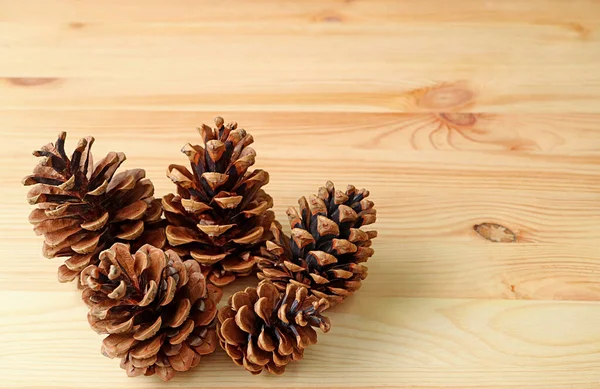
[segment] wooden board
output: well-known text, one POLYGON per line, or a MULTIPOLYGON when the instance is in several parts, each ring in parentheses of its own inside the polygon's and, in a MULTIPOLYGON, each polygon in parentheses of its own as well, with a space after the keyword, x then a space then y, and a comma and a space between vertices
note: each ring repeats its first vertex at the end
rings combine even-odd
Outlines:
MULTIPOLYGON (((81 136, 94 135, 96 156, 113 150, 127 153, 126 167, 143 167, 155 184, 157 197, 174 190, 164 171, 169 163, 186 163, 180 146, 201 141, 194 128, 218 115, 236 121, 254 135, 258 167, 270 171, 269 193, 274 197, 276 215, 285 222, 285 209, 330 179, 340 185, 351 183, 370 190, 378 211, 376 250, 363 288, 345 304, 330 312, 333 328, 281 377, 253 376, 232 364, 221 351, 205 358, 197 370, 176 376, 170 387, 491 388, 600 388, 600 36, 600 3, 585 0, 479 1, 316 0, 202 1, 193 0, 103 1, 47 0, 0 0, 0 134, 4 143, 1 161, 0 247, 0 388, 89 388, 164 387, 156 377, 128 379, 116 362, 99 354, 101 338, 89 329, 76 287, 54 281, 59 261, 42 259, 39 239, 26 220, 30 210, 20 180, 37 163, 30 151, 54 139, 58 131, 68 131, 68 148, 81 136)), ((251 277, 227 288, 226 294, 254 282, 251 277)))

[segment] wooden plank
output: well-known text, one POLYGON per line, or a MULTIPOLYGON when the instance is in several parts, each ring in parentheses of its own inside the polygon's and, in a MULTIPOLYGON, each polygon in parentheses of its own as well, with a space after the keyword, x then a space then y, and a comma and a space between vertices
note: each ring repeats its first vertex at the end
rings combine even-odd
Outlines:
MULTIPOLYGON (((229 361, 222 351, 203 359, 199 367, 192 372, 178 375, 170 385, 179 387, 215 387, 284 388, 294 382, 294 387, 354 387, 377 388, 389 387, 494 388, 531 387, 558 388, 590 388, 600 380, 600 363, 597 356, 600 351, 600 312, 598 303, 546 302, 476 300, 372 298, 358 294, 353 302, 339 307, 330 313, 333 329, 327 334, 320 334, 319 343, 307 350, 305 360, 291 365, 286 375, 279 378, 263 376, 253 377, 229 361)), ((106 359, 99 352, 100 337, 88 328, 83 305, 78 301, 77 292, 2 292, 0 298, 4 301, 19 299, 19 307, 0 306, 2 377, 0 387, 22 387, 26 380, 39 383, 35 387, 97 387, 97 383, 114 388, 133 388, 156 387, 153 379, 128 379, 117 366, 118 361, 106 359)))
MULTIPOLYGON (((403 68, 364 64, 357 65, 360 71, 348 71, 344 65, 330 64, 324 78, 311 75, 324 73, 302 59, 270 65, 282 71, 265 70, 260 72, 240 71, 233 67, 198 74, 196 68, 182 69, 175 67, 171 55, 143 52, 128 59, 129 54, 107 57, 76 49, 77 60, 67 58, 70 54, 49 48, 38 49, 17 49, 10 52, 16 59, 34 57, 35 61, 19 62, 0 69, 0 73, 6 75, 0 85, 0 101, 4 107, 38 109, 48 108, 65 109, 94 106, 99 108, 191 111, 204 110, 282 111, 297 110, 307 112, 404 112, 443 110, 465 111, 465 106, 488 112, 549 113, 559 111, 589 113, 597 112, 598 96, 573 85, 588 85, 600 82, 594 72, 595 65, 576 60, 564 65, 573 76, 566 77, 563 70, 546 69, 542 64, 525 65, 520 69, 509 72, 500 66, 495 70, 493 65, 470 66, 464 71, 440 70, 431 81, 431 71, 424 70, 423 60, 403 68), (443 89, 451 87, 451 96, 447 106, 415 106, 415 97, 426 91, 443 89), (529 71, 530 67, 540 69, 543 79, 536 85, 526 85, 526 80, 535 76, 529 71), (347 82, 345 78, 360 78, 364 73, 376 75, 365 81, 347 82), (45 59, 50 59, 52 64, 37 65, 45 59), (65 75, 61 69, 68 69, 72 76, 65 75), (164 83, 154 84, 156 79, 162 79, 164 83), (71 69, 74 63, 78 64, 78 69, 71 69), (466 77, 478 73, 482 76, 466 77), (498 80, 492 84, 490 78, 498 80)), ((202 61, 203 57, 179 58, 186 65, 202 61)), ((222 58, 218 63, 231 63, 238 60, 232 56, 222 58)), ((302 57, 322 57, 324 53, 306 52, 302 57)), ((207 43, 199 45, 209 52, 216 49, 207 43)), ((376 45, 379 39, 363 43, 365 47, 376 45)), ((311 45, 307 42, 291 42, 292 46, 311 45)), ((263 65, 255 62, 248 64, 252 70, 263 65)), ((479 31, 467 31, 460 34, 479 35, 479 31)), ((357 53, 346 53, 343 57, 348 60, 357 53)), ((341 41, 329 41, 330 46, 339 46, 341 41)), ((0 51, 0 57, 8 58, 9 53, 0 51)), ((416 31, 405 31, 402 35, 414 35, 416 31)), ((543 63, 552 62, 554 58, 545 58, 543 63)), ((391 58, 383 60, 387 63, 397 61, 391 58)), ((269 56, 266 51, 256 56, 269 56)), ((167 48, 175 42, 166 42, 167 48)), ((284 58, 288 53, 278 53, 284 58)))
MULTIPOLYGON (((534 5, 490 6, 467 2, 462 6, 473 11, 451 15, 464 15, 457 20, 444 15, 443 8, 437 13, 426 12, 434 3, 423 4, 380 1, 373 6, 361 1, 320 4, 314 1, 306 8, 288 2, 265 15, 247 5, 231 14, 222 10, 209 19, 201 4, 194 7, 188 2, 181 2, 173 8, 169 2, 153 2, 139 15, 139 21, 128 19, 132 6, 114 1, 99 12, 92 6, 69 2, 51 2, 32 12, 22 11, 30 8, 8 1, 3 6, 7 9, 0 25, 0 75, 5 79, 0 85, 0 101, 5 107, 38 108, 47 107, 64 108, 90 106, 129 108, 138 107, 184 110, 208 109, 333 111, 342 112, 410 112, 414 110, 464 109, 475 105, 479 111, 510 112, 597 112, 599 98, 593 86, 600 82, 595 71, 600 55, 596 33, 598 4, 580 1, 577 10, 554 1, 555 8, 534 5), (415 105, 413 100, 424 91, 447 89, 449 84, 455 88, 429 100, 435 104, 415 105), (172 20, 182 9, 191 9, 188 20, 172 20), (39 24, 40 17, 48 15, 47 21, 39 24)), ((267 7, 273 2, 262 2, 267 7)))
MULTIPOLYGON (((272 148, 290 144, 306 148, 316 144, 330 152, 342 148, 356 152, 362 150, 391 151, 385 155, 392 158, 397 151, 425 150, 507 151, 538 155, 595 156, 600 153, 600 114, 498 114, 473 112, 459 113, 440 112, 412 114, 352 113, 337 114, 308 112, 253 112, 237 111, 229 112, 218 110, 228 120, 234 120, 253 133, 257 145, 264 146, 260 158, 272 148)), ((91 134, 123 142, 132 140, 128 132, 139 134, 135 142, 156 141, 170 141, 178 151, 179 143, 200 141, 194 130, 202 123, 209 123, 216 114, 212 111, 185 112, 168 110, 130 110, 93 108, 56 110, 46 107, 34 110, 8 109, 0 107, 0 122, 5 132, 24 148, 37 147, 34 140, 52 137, 54 132, 67 131, 73 139, 91 134), (32 137, 20 137, 24 131, 32 137)), ((102 146, 106 139, 99 139, 98 148, 102 146)))
POLYGON ((248 24, 262 24, 266 22, 278 24, 309 24, 319 21, 338 23, 348 20, 359 22, 386 21, 390 23, 415 23, 430 22, 453 23, 487 23, 498 24, 511 22, 524 24, 534 22, 539 25, 550 24, 569 26, 564 20, 570 21, 572 30, 577 30, 576 21, 581 21, 587 25, 597 23, 598 3, 586 0, 574 0, 567 3, 561 0, 531 0, 525 3, 511 1, 487 3, 476 0, 463 0, 449 4, 437 0, 405 1, 400 8, 396 0, 307 0, 300 3, 294 0, 256 0, 251 3, 242 1, 229 1, 233 6, 227 6, 206 0, 147 0, 142 7, 135 3, 112 0, 104 0, 100 8, 96 3, 73 0, 4 0, 0 5, 0 21, 39 24, 55 24, 72 22, 95 23, 170 23, 185 24, 189 23, 243 25, 248 24), (340 20, 325 19, 326 15, 340 15, 344 18, 340 20))
MULTIPOLYGON (((369 262, 369 275, 360 291, 360 295, 376 298, 381 297, 473 298, 519 300, 570 300, 593 301, 600 300, 600 286, 597 275, 600 271, 600 260, 597 247, 554 244, 528 244, 500 246, 489 242, 466 245, 462 243, 441 242, 437 239, 419 242, 385 234, 375 244, 376 254, 369 262)), ((39 291, 72 290, 69 285, 57 285, 56 274, 60 260, 47 260, 41 256, 41 239, 32 239, 30 225, 20 225, 12 228, 18 231, 19 237, 12 237, 14 247, 2 247, 0 253, 4 258, 11 258, 11 263, 0 264, 0 280, 3 291, 21 291, 33 289, 39 291), (27 280, 22 279, 27 273, 27 280)), ((241 284, 255 282, 251 276, 241 284)), ((2 232, 6 237, 8 226, 2 226, 2 232)))

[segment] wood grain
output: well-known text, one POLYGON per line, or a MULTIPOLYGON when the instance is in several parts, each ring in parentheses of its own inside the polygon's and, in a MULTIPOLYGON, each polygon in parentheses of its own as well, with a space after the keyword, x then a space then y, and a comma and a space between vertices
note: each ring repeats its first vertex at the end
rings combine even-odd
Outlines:
MULTIPOLYGON (((36 162, 30 151, 54 139, 58 131, 68 131, 68 148, 80 137, 94 135, 96 156, 113 150, 127 153, 126 168, 145 167, 159 197, 174 190, 164 171, 169 163, 186 163, 180 146, 201 141, 194 128, 218 115, 236 121, 254 135, 258 167, 270 171, 269 193, 274 197, 276 215, 285 222, 285 209, 330 179, 341 185, 349 183, 368 188, 378 210, 376 254, 369 262, 369 275, 360 292, 330 313, 333 326, 283 377, 253 377, 233 365, 221 351, 207 358, 194 373, 177 375, 170 387, 437 388, 600 388, 600 37, 600 2, 584 0, 478 1, 315 0, 201 1, 192 0, 102 1, 48 0, 0 0, 0 134, 3 140, 0 219, 0 388, 86 388, 165 387, 155 378, 127 379, 116 362, 99 354, 100 337, 88 328, 75 286, 58 284, 54 279, 59 260, 42 259, 40 241, 27 221, 26 189, 19 184, 36 162)), ((256 281, 249 277, 227 288, 226 294, 256 281)))
MULTIPOLYGON (((526 5, 483 3, 473 0, 450 6, 438 1, 408 1, 401 5, 393 0, 362 1, 312 0, 299 4, 292 0, 281 1, 271 8, 272 0, 226 7, 190 0, 145 2, 142 12, 135 3, 110 1, 99 11, 96 3, 83 4, 58 0, 17 2, 5 0, 1 3, 0 55, 4 58, 1 68, 4 78, 0 100, 5 107, 22 108, 99 106, 122 109, 133 108, 191 110, 286 110, 356 112, 413 112, 413 97, 430 88, 459 83, 462 97, 476 96, 478 110, 501 112, 595 112, 600 97, 595 87, 600 80, 596 70, 600 51, 592 49, 598 45, 598 2, 583 0, 571 2, 537 0, 526 5)), ((439 106, 424 105, 418 108, 437 111, 439 106)), ((437 103, 454 102, 443 99, 437 103)))
MULTIPOLYGON (((230 387, 285 388, 292 382, 295 387, 408 387, 495 388, 499 386, 516 387, 583 387, 596 379, 600 363, 596 355, 600 350, 600 315, 596 303, 550 302, 483 300, 376 298, 356 295, 353 302, 335 311, 335 325, 328 336, 323 336, 318 345, 308 350, 304 362, 292 365, 284 377, 261 376, 250 379, 244 370, 235 369, 222 350, 210 356, 193 372, 178 375, 169 385, 176 387, 230 387)), ((25 376, 38 387, 55 387, 43 378, 59 379, 65 387, 165 387, 152 379, 127 379, 117 367, 118 362, 104 357, 97 352, 100 339, 80 318, 86 313, 73 292, 53 292, 44 294, 21 292, 2 292, 2 299, 21 299, 21 308, 3 311, 1 317, 4 364, 11 364, 10 374, 3 377, 3 386, 23 386, 25 376), (36 315, 23 322, 23 315, 34 311, 36 315), (55 334, 49 340, 47 334, 55 334)))

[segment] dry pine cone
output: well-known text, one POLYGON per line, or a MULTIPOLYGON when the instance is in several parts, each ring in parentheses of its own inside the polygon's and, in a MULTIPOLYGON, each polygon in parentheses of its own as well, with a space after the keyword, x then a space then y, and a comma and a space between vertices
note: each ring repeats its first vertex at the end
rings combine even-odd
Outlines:
POLYGON ((216 304, 221 297, 219 289, 208 289, 198 263, 191 261, 182 262, 174 251, 163 251, 146 244, 132 256, 127 245, 118 243, 100 254, 100 264, 89 266, 81 272, 81 282, 84 287, 82 294, 83 300, 89 307, 88 321, 96 332, 110 335, 103 340, 102 351, 109 358, 120 357, 122 367, 129 376, 148 375, 156 374, 166 382, 178 371, 186 371, 199 364, 201 356, 214 352, 217 341, 215 330, 211 325, 217 312, 216 304))
POLYGON ((271 228, 273 239, 261 248, 261 255, 256 257, 259 269, 258 278, 272 281, 281 290, 285 290, 287 284, 291 283, 308 288, 310 292, 318 297, 327 298, 332 305, 339 303, 347 296, 358 289, 367 274, 367 267, 362 265, 375 253, 371 247, 372 241, 377 235, 376 231, 363 231, 359 227, 374 223, 376 219, 376 213, 373 202, 367 200, 369 193, 366 189, 358 190, 353 186, 349 186, 345 192, 336 191, 332 182, 327 182, 326 186, 319 189, 317 196, 311 195, 307 201, 305 197, 299 198, 300 212, 290 207, 287 212, 292 230, 291 239, 283 235, 279 223, 274 222, 271 228))
POLYGON ((272 283, 263 280, 257 288, 248 288, 231 296, 227 305, 218 311, 217 332, 221 346, 237 365, 242 366, 253 374, 258 374, 265 369, 271 373, 282 374, 285 370, 286 365, 292 361, 302 359, 304 349, 317 341, 317 334, 313 327, 320 327, 323 332, 328 332, 330 328, 329 319, 321 315, 322 311, 328 308, 327 300, 308 295, 307 289, 288 283, 285 293, 281 293, 272 283))
POLYGON ((255 162, 255 151, 249 146, 254 139, 242 129, 238 129, 236 123, 225 124, 219 116, 215 121, 216 128, 212 129, 204 124, 200 130, 205 146, 187 144, 182 150, 189 158, 192 172, 182 165, 169 165, 167 176, 177 185, 177 195, 171 194, 164 196, 162 203, 168 223, 166 233, 169 244, 185 259, 192 258, 199 262, 211 282, 218 286, 223 286, 233 281, 236 277, 250 274, 254 267, 252 252, 260 243, 264 243, 270 225, 274 219, 271 209, 273 203, 272 198, 261 189, 269 180, 268 172, 261 170, 247 171, 255 162))
POLYGON ((153 198, 154 187, 151 181, 145 178, 145 171, 141 169, 126 170, 115 175, 117 169, 125 159, 125 154, 111 152, 94 166, 90 150, 95 138, 81 139, 70 158, 66 154, 64 148, 66 133, 61 131, 55 144, 50 143, 32 154, 43 159, 34 169, 33 174, 23 179, 23 185, 33 185, 27 196, 30 204, 37 204, 37 208, 32 211, 29 218, 37 234, 44 236, 43 255, 49 258, 69 257, 59 269, 58 276, 62 283, 76 278, 85 267, 98 262, 98 253, 116 242, 130 242, 134 248, 147 243, 160 247, 166 243, 164 228, 161 222, 162 211, 160 201, 153 198))

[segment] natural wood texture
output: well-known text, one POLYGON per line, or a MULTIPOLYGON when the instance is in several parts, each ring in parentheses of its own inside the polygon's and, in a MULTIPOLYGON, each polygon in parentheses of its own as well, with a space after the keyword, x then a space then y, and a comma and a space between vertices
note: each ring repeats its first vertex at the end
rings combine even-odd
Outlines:
MULTIPOLYGON (((262 375, 254 378, 241 368, 236 368, 222 351, 207 357, 193 373, 179 374, 169 383, 168 387, 234 387, 277 388, 296 387, 445 387, 457 388, 540 387, 549 388, 590 387, 597 381, 600 364, 598 359, 600 314, 596 303, 431 299, 368 298, 357 294, 353 302, 337 309, 334 326, 328 334, 320 337, 319 344, 306 350, 306 356, 302 363, 290 364, 285 376, 278 378, 262 375)), ((2 299, 21 299, 20 309, 4 313, 1 318, 4 366, 3 386, 21 387, 33 382, 38 387, 54 387, 57 383, 64 387, 163 388, 167 386, 154 379, 127 379, 113 361, 99 355, 99 337, 80 323, 86 311, 72 291, 41 294, 34 292, 2 292, 2 299), (21 325, 28 313, 36 315, 21 325)))
MULTIPOLYGON (((266 188, 274 198, 276 215, 285 223, 285 208, 331 179, 339 185, 350 183, 369 189, 378 210, 376 254, 369 262, 369 276, 357 294, 331 312, 332 330, 282 377, 252 377, 219 352, 207 358, 194 373, 180 374, 168 385, 175 387, 254 387, 585 388, 600 387, 600 40, 600 3, 586 0, 478 1, 317 0, 203 1, 150 1, 0 0, 0 133, 3 139, 0 215, 0 387, 113 388, 165 386, 154 378, 127 379, 116 362, 99 354, 101 338, 89 329, 76 287, 55 282, 59 260, 41 259, 41 239, 34 235, 26 219, 29 212, 20 178, 30 173, 35 161, 29 151, 55 139, 58 130, 69 131, 68 148, 80 137, 94 134, 96 156, 113 150, 127 153, 126 167, 145 167, 160 197, 175 188, 164 175, 168 163, 187 163, 179 148, 188 141, 199 142, 194 128, 220 114, 253 132, 258 157, 256 167, 270 171, 272 181, 266 188)), ((250 277, 227 288, 226 294, 254 282, 250 277)))

